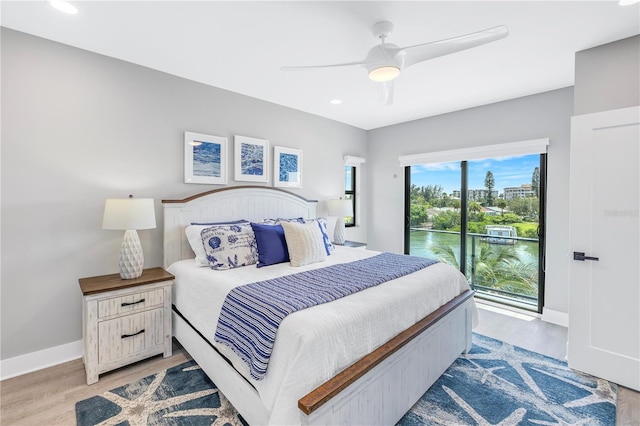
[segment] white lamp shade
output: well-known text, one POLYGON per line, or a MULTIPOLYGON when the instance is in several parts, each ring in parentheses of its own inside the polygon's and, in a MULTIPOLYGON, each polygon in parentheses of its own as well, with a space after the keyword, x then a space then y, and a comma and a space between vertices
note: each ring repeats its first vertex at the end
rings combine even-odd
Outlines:
POLYGON ((345 222, 344 218, 348 216, 353 216, 353 205, 351 200, 333 199, 328 201, 328 206, 329 216, 337 216, 333 242, 340 245, 344 244, 346 236, 345 233, 345 222))
POLYGON ((351 200, 334 199, 328 201, 328 208, 330 216, 342 217, 353 216, 353 205, 351 200))
POLYGON ((129 198, 125 199, 107 199, 105 205, 102 228, 113 230, 133 230, 152 229, 156 227, 154 200, 146 198, 129 198))

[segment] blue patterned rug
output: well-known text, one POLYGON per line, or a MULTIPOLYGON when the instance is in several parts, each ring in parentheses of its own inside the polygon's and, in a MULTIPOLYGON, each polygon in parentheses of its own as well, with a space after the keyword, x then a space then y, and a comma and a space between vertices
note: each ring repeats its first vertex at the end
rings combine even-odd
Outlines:
POLYGON ((399 422, 401 426, 420 425, 615 425, 616 411, 617 385, 604 380, 576 372, 568 368, 565 362, 474 333, 472 350, 468 354, 460 356, 451 366, 399 422))
POLYGON ((248 425, 197 364, 192 360, 129 384, 76 403, 76 417, 78 426, 101 425, 135 426, 139 425, 232 426, 248 426, 248 425))
MULTIPOLYGON (((472 350, 458 359, 397 424, 404 426, 422 425, 615 425, 617 386, 610 382, 574 372, 568 368, 566 362, 551 358, 474 333, 472 350)), ((138 381, 76 403, 77 424, 81 426, 102 424, 107 425, 216 425, 247 426, 247 424, 197 365, 192 360, 138 381)))

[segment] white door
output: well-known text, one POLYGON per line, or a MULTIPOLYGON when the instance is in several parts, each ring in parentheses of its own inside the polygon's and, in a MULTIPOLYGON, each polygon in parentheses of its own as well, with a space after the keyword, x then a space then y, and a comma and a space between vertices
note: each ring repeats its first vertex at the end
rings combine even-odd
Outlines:
POLYGON ((640 150, 640 106, 572 117, 570 180, 571 231, 568 362, 570 367, 640 391, 640 150))

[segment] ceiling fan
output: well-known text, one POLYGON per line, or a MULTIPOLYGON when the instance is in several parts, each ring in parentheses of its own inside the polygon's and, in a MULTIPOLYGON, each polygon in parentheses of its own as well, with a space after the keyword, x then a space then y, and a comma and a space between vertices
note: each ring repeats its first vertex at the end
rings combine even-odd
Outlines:
POLYGON ((401 71, 411 66, 424 61, 478 46, 501 39, 508 35, 508 30, 506 26, 498 26, 456 37, 402 48, 390 43, 386 43, 386 39, 393 30, 393 23, 386 21, 382 21, 373 25, 372 32, 375 36, 381 39, 381 44, 370 49, 366 57, 359 61, 335 64, 306 66, 285 66, 280 69, 284 71, 351 66, 361 66, 366 69, 371 80, 378 83, 380 94, 385 105, 391 105, 393 101, 393 80, 400 75, 401 71))

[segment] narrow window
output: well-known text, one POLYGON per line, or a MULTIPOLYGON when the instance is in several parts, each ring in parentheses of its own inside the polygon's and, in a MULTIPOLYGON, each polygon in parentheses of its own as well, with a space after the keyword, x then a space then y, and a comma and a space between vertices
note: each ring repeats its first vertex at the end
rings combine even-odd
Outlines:
POLYGON ((351 227, 356 226, 356 167, 349 165, 345 165, 344 169, 345 177, 345 200, 350 200, 352 204, 353 216, 349 216, 345 217, 345 227, 351 227))

